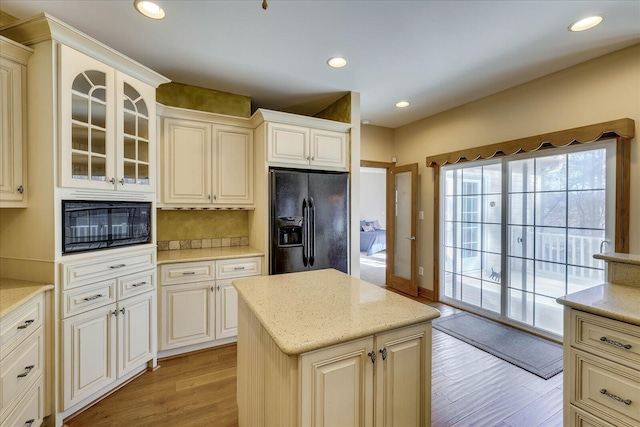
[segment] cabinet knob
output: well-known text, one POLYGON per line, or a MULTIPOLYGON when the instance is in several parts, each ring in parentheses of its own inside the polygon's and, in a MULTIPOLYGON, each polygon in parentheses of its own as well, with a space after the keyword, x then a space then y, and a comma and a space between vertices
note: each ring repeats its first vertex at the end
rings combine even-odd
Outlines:
POLYGON ((115 310, 111 313, 112 315, 117 317, 118 313, 118 310, 115 310))
POLYGON ((115 185, 116 181, 115 177, 113 177, 108 181, 113 185, 115 185))
POLYGON ((125 314, 125 307, 124 307, 119 310, 124 316, 125 314))
POLYGON ((24 192, 24 188, 23 185, 20 185, 17 189, 17 191, 21 194, 25 193, 24 192))
POLYGON ((215 195, 213 197, 214 201, 217 200, 217 195, 213 194, 215 195))
POLYGON ((119 182, 122 187, 125 183, 124 177, 123 179, 122 177, 119 181, 119 182))
POLYGON ((211 286, 210 288, 211 292, 214 292, 215 288, 214 290, 214 286, 211 286))
POLYGON ((220 286, 219 285, 216 287, 219 292, 220 290, 220 286))
POLYGON ((372 351, 367 354, 370 358, 373 364, 374 363, 375 363, 376 358, 376 354, 375 351, 372 351))
POLYGON ((34 424, 35 420, 36 419, 31 419, 27 421, 26 421, 24 425, 26 427, 30 427, 34 424))

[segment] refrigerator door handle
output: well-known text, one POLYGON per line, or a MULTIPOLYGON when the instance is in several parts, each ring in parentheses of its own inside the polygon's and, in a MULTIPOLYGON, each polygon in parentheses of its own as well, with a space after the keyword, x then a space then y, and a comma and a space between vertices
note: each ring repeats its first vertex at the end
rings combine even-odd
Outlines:
POLYGON ((309 211, 306 199, 303 199, 302 211, 303 215, 303 224, 302 231, 303 235, 302 242, 302 250, 303 264, 306 268, 308 264, 309 234, 308 226, 309 218, 309 211))
POLYGON ((314 264, 316 252, 315 251, 315 202, 311 196, 309 200, 310 218, 310 225, 309 239, 310 241, 309 246, 310 248, 309 263, 312 267, 314 264))

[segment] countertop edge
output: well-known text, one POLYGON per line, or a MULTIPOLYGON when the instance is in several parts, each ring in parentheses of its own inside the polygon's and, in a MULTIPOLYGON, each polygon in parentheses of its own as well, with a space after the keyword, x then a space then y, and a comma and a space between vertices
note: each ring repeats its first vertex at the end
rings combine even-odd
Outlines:
POLYGON ((614 305, 601 307, 594 305, 591 298, 589 298, 586 292, 592 292, 596 289, 602 287, 602 292, 611 295, 621 290, 626 291, 631 290, 640 293, 640 289, 624 285, 606 283, 593 288, 570 294, 557 298, 556 302, 562 305, 578 310, 597 315, 607 318, 638 326, 640 326, 640 315, 628 310, 622 310, 614 305), (583 297, 585 294, 587 297, 583 297))
MULTIPOLYGON (((179 254, 181 250, 167 251, 157 251, 156 256, 156 264, 158 265, 180 263, 204 261, 210 261, 251 257, 264 257, 264 252, 254 248, 248 247, 244 247, 249 249, 245 252, 240 250, 236 253, 207 254, 201 253, 190 253, 183 258, 171 259, 159 259, 161 258, 159 254, 162 252, 179 254)), ((221 248, 205 248, 203 249, 189 249, 184 251, 209 251, 221 248)))
POLYGON ((401 321, 394 324, 382 325, 368 329, 364 329, 360 332, 356 334, 350 334, 341 336, 337 336, 333 339, 319 342, 310 342, 303 345, 295 346, 289 346, 284 343, 275 337, 272 331, 264 324, 260 318, 256 315, 265 329, 283 353, 289 356, 295 356, 336 345, 381 333, 393 330, 428 322, 440 316, 439 312, 432 315, 427 315, 423 318, 418 318, 405 321, 401 321))
MULTIPOLYGON (((50 290, 54 289, 54 284, 34 284, 24 287, 30 289, 27 291, 17 299, 13 300, 10 304, 1 311, 0 312, 0 318, 3 318, 11 313, 30 300, 36 297, 40 294, 50 290)), ((0 290, 5 292, 8 290, 0 290)))

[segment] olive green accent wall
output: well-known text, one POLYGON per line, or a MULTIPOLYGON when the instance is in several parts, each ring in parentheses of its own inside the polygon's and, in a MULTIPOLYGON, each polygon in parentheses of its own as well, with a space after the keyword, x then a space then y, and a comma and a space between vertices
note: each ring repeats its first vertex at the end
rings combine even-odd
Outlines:
POLYGON ((15 21, 19 19, 18 18, 12 15, 0 10, 0 26, 3 26, 15 21))
POLYGON ((314 117, 347 123, 351 123, 351 94, 350 92, 323 110, 318 113, 314 115, 314 117))
POLYGON ((157 241, 163 241, 197 239, 243 237, 249 235, 248 218, 248 211, 238 211, 180 210, 157 210, 157 241))
POLYGON ((175 82, 159 85, 156 94, 157 102, 164 105, 227 115, 247 118, 251 116, 251 97, 199 87, 175 82))

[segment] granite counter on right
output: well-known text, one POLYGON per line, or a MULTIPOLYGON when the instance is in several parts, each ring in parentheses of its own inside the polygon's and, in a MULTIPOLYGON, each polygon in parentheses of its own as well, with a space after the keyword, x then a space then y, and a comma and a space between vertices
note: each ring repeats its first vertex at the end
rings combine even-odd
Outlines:
POLYGON ((558 298, 557 302, 565 306, 564 326, 564 426, 626 426, 631 427, 640 425, 640 255, 610 253, 593 256, 608 263, 607 283, 558 298))

